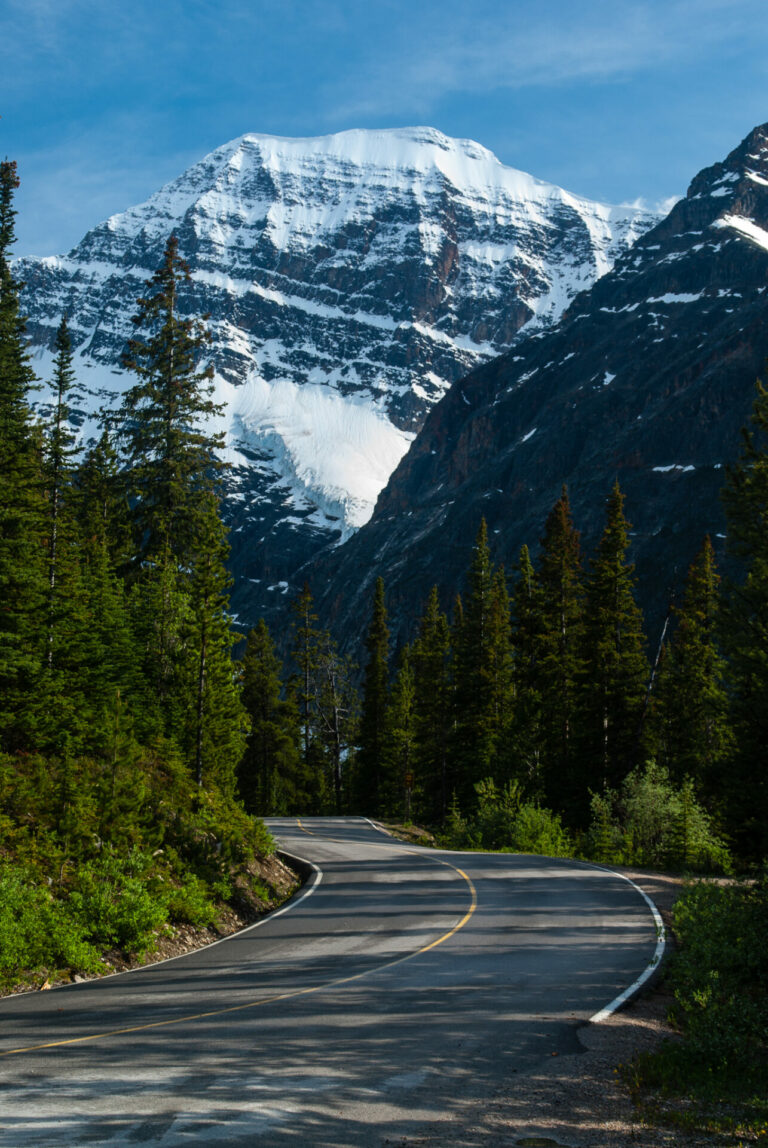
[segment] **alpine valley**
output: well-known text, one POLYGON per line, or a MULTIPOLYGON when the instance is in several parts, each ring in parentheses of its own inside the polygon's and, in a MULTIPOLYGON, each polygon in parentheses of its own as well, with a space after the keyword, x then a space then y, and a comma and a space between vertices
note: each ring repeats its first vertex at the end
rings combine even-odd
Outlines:
POLYGON ((755 377, 763 374, 768 347, 768 124, 757 128, 723 161, 699 173, 671 213, 616 259, 613 269, 573 301, 554 328, 534 330, 528 339, 458 382, 430 413, 418 437, 381 494, 372 519, 353 539, 317 564, 309 583, 317 587, 322 612, 351 645, 376 575, 384 577, 394 629, 409 638, 432 584, 437 584, 447 607, 461 580, 481 517, 487 521, 494 559, 511 569, 524 542, 536 550, 548 512, 567 483, 575 522, 590 550, 603 527, 605 502, 616 479, 626 495, 626 514, 633 524, 632 553, 650 634, 657 639, 669 601, 708 532, 722 558, 726 524, 719 497, 728 464, 737 460, 755 396, 755 377))
MULTIPOLYGON (((214 151, 143 203, 96 226, 67 256, 17 260, 37 375, 49 380, 56 328, 67 313, 82 394, 73 414, 84 442, 96 434, 98 415, 116 405, 132 378, 119 369, 137 299, 161 260, 168 235, 174 231, 192 276, 178 306, 182 314, 208 314, 217 401, 223 405, 229 470, 226 512, 232 532, 233 608, 244 626, 280 611, 318 551, 336 548, 369 520, 377 497, 436 403, 466 374, 512 348, 509 356, 452 392, 390 487, 373 524, 344 564, 344 580, 381 532, 410 546, 426 512, 430 553, 449 506, 437 491, 471 490, 461 521, 473 519, 482 483, 506 492, 483 503, 498 529, 518 512, 505 476, 489 479, 500 449, 506 458, 520 418, 506 415, 471 441, 481 454, 457 472, 454 451, 466 452, 462 417, 495 402, 497 378, 513 388, 538 365, 553 327, 574 298, 620 262, 622 270, 610 283, 621 283, 650 256, 646 243, 635 257, 633 245, 660 217, 637 206, 611 207, 589 201, 503 165, 488 151, 472 141, 450 139, 430 127, 384 131, 351 131, 311 140, 248 134, 214 151), (407 518, 389 534, 400 507, 407 518)), ((526 422, 520 465, 526 491, 541 478, 543 486, 518 524, 526 529, 553 487, 554 442, 542 422, 533 442, 526 422)), ((538 368, 526 393, 531 410, 564 382, 564 375, 538 368)), ((579 453, 583 422, 596 401, 588 386, 564 463, 579 453)), ((729 197, 711 201, 724 209, 744 181, 720 184, 729 197)), ((455 544, 453 528, 438 541, 441 554, 455 544)), ((348 600, 351 611, 360 609, 357 592, 348 600)), ((453 577, 455 563, 445 564, 444 579, 453 577)), ((732 230, 713 233, 725 245, 732 230)), ((605 395, 621 394, 621 379, 605 395)))

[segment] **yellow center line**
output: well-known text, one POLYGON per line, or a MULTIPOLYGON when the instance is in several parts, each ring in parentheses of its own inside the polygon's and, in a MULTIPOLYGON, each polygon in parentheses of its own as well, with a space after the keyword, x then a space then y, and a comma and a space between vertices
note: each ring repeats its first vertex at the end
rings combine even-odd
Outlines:
MULTIPOLYGON (((351 983, 372 974, 387 970, 412 959, 435 948, 448 940, 467 924, 477 908, 477 894, 474 884, 466 872, 441 859, 428 858, 451 869, 462 877, 468 886, 471 898, 469 908, 462 919, 455 926, 435 940, 413 952, 387 962, 374 968, 318 985, 301 989, 292 990, 269 997, 239 1005, 128 1027, 113 1029, 78 1037, 16 1048, 0 1052, 1 1057, 84 1043, 119 1035, 124 1035, 187 1023, 254 1009, 268 1004, 314 994, 351 983)), ((297 818, 299 826, 304 832, 316 835, 303 827, 297 818)), ((406 850, 414 855, 416 851, 406 850)))

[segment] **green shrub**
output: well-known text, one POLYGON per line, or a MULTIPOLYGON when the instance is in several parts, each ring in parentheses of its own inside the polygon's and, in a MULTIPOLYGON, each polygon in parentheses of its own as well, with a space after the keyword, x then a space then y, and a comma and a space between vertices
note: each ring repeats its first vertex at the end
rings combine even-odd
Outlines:
POLYGON ((157 894, 149 877, 153 862, 152 856, 133 848, 127 856, 120 856, 110 850, 77 870, 69 900, 70 913, 81 925, 90 943, 104 947, 114 946, 129 952, 145 952, 153 946, 153 933, 166 922, 167 910, 164 897, 157 894))
POLYGON ((55 900, 49 889, 34 883, 29 872, 20 866, 4 863, 0 867, 0 981, 5 987, 17 981, 23 973, 32 974, 42 970, 51 971, 68 967, 79 972, 95 972, 102 967, 98 951, 87 939, 81 923, 70 916, 66 903, 55 900))
POLYGON ((166 899, 167 909, 171 919, 177 922, 186 922, 198 928, 203 928, 215 923, 217 915, 215 905, 210 898, 207 887, 201 879, 193 874, 188 874, 181 886, 169 888, 166 899))
POLYGON ((609 790, 591 796, 591 822, 586 838, 588 857, 602 864, 634 864, 652 867, 671 867, 684 870, 710 872, 730 872, 731 860, 728 848, 715 832, 710 817, 698 802, 692 781, 688 778, 679 786, 675 786, 665 768, 652 761, 631 772, 624 781, 619 793, 609 790))

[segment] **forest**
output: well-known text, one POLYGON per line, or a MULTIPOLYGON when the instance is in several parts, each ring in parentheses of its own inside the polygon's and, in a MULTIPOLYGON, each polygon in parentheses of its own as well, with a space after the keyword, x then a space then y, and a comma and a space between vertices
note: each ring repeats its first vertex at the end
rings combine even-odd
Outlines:
MULTIPOLYGON (((452 604, 431 593, 410 644, 391 650, 384 583, 375 582, 360 668, 338 650, 305 587, 286 616, 285 664, 264 621, 242 636, 229 614, 228 536, 220 512, 223 440, 208 429, 220 411, 214 401, 205 319, 180 318, 177 293, 189 274, 174 235, 139 300, 123 362, 134 381, 115 408, 103 411, 100 438, 81 450, 71 416, 79 394, 66 315, 57 333, 50 402, 33 414, 34 379, 12 263, 16 167, 0 163, 0 987, 34 982, 41 972, 101 972, 109 949, 146 953, 169 922, 213 923, 226 903, 257 914, 276 892, 258 879, 258 863, 275 847, 259 818, 272 814, 355 813, 428 828, 439 845, 583 857, 597 862, 750 876, 723 894, 715 917, 745 911, 759 951, 766 932, 766 883, 760 865, 768 855, 768 705, 768 391, 758 383, 751 425, 722 491, 737 579, 720 579, 710 539, 703 538, 659 639, 651 646, 637 602, 629 526, 619 485, 606 492, 604 530, 593 555, 584 557, 565 488, 511 572, 494 565, 484 522, 467 542, 467 572, 452 604)), ((764 1054, 768 993, 750 965, 749 1051, 764 1054)), ((690 1016, 714 1014, 691 989, 690 1016)), ((711 894, 704 894, 698 920, 713 912, 711 894)), ((724 1032, 736 1026, 723 1004, 724 1032)))

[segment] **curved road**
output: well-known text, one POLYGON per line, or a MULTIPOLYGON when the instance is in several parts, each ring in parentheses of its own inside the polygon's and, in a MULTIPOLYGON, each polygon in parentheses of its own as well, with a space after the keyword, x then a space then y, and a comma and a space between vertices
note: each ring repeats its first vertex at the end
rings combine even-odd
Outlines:
POLYGON ((553 1055, 579 1054, 578 1028, 637 978, 655 955, 656 931, 648 906, 634 887, 614 875, 579 863, 516 855, 461 854, 420 849, 394 840, 361 819, 291 819, 267 822, 284 849, 314 863, 321 870, 285 910, 214 946, 132 973, 0 1001, 0 1147, 43 1148, 48 1145, 279 1146, 326 1148, 381 1146, 515 1144, 489 1129, 482 1118, 486 1107, 515 1078, 553 1055))

